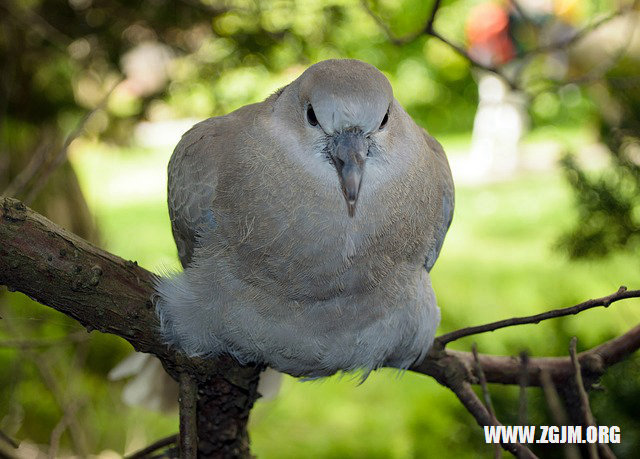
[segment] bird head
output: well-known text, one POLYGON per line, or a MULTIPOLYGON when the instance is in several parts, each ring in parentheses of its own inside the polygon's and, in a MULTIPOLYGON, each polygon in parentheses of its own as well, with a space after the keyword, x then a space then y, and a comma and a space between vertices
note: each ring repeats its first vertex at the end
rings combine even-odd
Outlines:
POLYGON ((337 184, 340 188, 346 202, 348 215, 354 217, 367 163, 370 156, 379 151, 379 138, 388 127, 393 107, 393 95, 390 83, 378 69, 361 61, 344 59, 323 61, 310 67, 298 78, 297 117, 298 123, 302 124, 302 134, 307 140, 306 145, 316 145, 337 173, 337 184))

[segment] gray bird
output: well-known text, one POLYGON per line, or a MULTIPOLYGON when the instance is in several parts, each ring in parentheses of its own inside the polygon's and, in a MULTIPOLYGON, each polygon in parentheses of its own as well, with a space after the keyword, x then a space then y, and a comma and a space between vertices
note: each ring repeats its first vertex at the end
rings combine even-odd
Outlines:
POLYGON ((241 363, 260 362, 295 376, 322 377, 341 371, 363 371, 365 375, 382 365, 405 369, 424 356, 431 346, 440 317, 429 274, 439 254, 453 215, 454 193, 450 169, 441 145, 412 120, 393 96, 391 84, 377 68, 357 60, 327 60, 311 66, 300 77, 260 103, 245 106, 229 114, 198 123, 182 137, 169 163, 168 202, 173 232, 184 271, 157 282, 157 309, 166 341, 191 356, 215 356, 227 352, 241 363))

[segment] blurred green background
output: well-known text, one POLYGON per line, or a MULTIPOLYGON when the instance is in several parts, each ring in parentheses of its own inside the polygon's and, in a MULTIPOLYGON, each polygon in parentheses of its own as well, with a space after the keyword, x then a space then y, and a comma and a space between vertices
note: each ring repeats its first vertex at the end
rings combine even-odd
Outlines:
MULTIPOLYGON (((2 76, 0 186, 54 220, 112 252, 156 272, 179 267, 166 207, 166 165, 179 136, 195 122, 263 99, 319 60, 345 57, 362 59, 378 67, 391 81, 396 97, 416 121, 444 144, 456 177, 456 208, 453 224, 431 277, 443 315, 439 333, 512 316, 532 314, 612 293, 621 285, 640 287, 638 248, 640 146, 638 142, 640 46, 633 32, 619 39, 614 30, 597 41, 603 49, 583 45, 564 50, 564 71, 559 78, 548 52, 526 58, 521 87, 531 124, 520 145, 521 165, 507 177, 471 179, 465 173, 479 93, 471 64, 445 44, 425 35, 396 47, 359 1, 200 1, 33 0, 0 2, 0 71, 2 76), (59 166, 57 159, 71 133, 68 161, 59 166), (608 55, 605 68, 597 52, 608 55)), ((124 340, 94 332, 88 335, 73 321, 18 294, 0 291, 0 430, 21 442, 21 454, 31 458, 40 454, 117 457, 177 431, 177 415, 123 405, 120 399, 124 381, 110 382, 105 375, 132 350, 124 340)), ((345 375, 305 384, 287 376, 280 394, 274 401, 259 401, 252 413, 250 431, 253 453, 260 457, 492 457, 480 428, 446 388, 421 375, 384 370, 373 373, 363 385, 345 375)), ((455 342, 452 349, 468 350, 475 339, 481 352, 513 356, 526 349, 532 356, 567 355, 570 336, 578 336, 578 350, 588 349, 629 329, 640 320, 639 301, 629 300, 611 307, 530 326, 512 328, 455 342)), ((622 444, 611 446, 620 457, 633 457, 640 446, 640 361, 636 357, 615 367, 602 381, 603 390, 591 394, 595 416, 600 424, 621 426, 622 444)), ((540 39, 534 32, 565 13, 567 24, 576 30, 625 6, 625 1, 553 2, 555 19, 536 17, 522 46, 535 47, 540 39)), ((428 17, 433 1, 385 0, 366 4, 399 36, 419 31, 428 17)), ((465 47, 465 21, 478 0, 443 1, 434 28, 454 42, 465 47)), ((517 423, 517 388, 491 386, 498 417, 505 424, 517 423)), ((551 424, 541 391, 530 388, 530 423, 551 424)), ((535 450, 545 457, 561 457, 561 449, 550 447, 535 450)))

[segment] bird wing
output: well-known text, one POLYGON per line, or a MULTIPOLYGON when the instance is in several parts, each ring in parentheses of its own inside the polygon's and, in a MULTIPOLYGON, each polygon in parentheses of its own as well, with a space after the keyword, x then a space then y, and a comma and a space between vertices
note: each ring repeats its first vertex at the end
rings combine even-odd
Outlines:
POLYGON ((446 156, 442 147, 439 142, 425 132, 425 136, 427 144, 430 149, 435 155, 435 166, 442 198, 441 209, 440 213, 441 219, 436 224, 434 235, 434 240, 427 253, 424 266, 428 272, 430 272, 441 250, 447 232, 451 224, 454 210, 454 187, 451 172, 446 156))
POLYGON ((218 178, 214 152, 216 138, 215 127, 215 117, 197 124, 184 134, 173 153, 168 166, 168 204, 173 234, 182 266, 186 267, 192 259, 195 245, 199 235, 205 234, 216 227, 212 206, 215 195, 218 178))

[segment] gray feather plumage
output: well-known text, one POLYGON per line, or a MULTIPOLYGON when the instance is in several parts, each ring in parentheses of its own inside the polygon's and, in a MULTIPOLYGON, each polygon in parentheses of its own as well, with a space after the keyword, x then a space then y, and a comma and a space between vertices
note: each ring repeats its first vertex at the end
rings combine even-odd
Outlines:
POLYGON ((159 301, 157 307, 166 340, 189 354, 214 356, 226 351, 242 362, 259 361, 286 373, 313 377, 354 370, 368 371, 384 365, 406 368, 430 348, 440 317, 428 274, 440 252, 453 212, 454 198, 452 177, 442 147, 410 118, 394 98, 388 80, 374 67, 354 60, 330 60, 311 66, 302 76, 261 103, 249 105, 227 115, 202 121, 185 134, 176 148, 169 164, 169 208, 174 236, 184 272, 158 282, 159 301), (355 129, 365 137, 368 150, 355 216, 349 217, 334 165, 326 156, 330 137, 347 129, 355 129), (310 103, 315 111, 319 126, 310 125, 304 113, 310 103), (387 125, 378 129, 388 109, 387 125))

